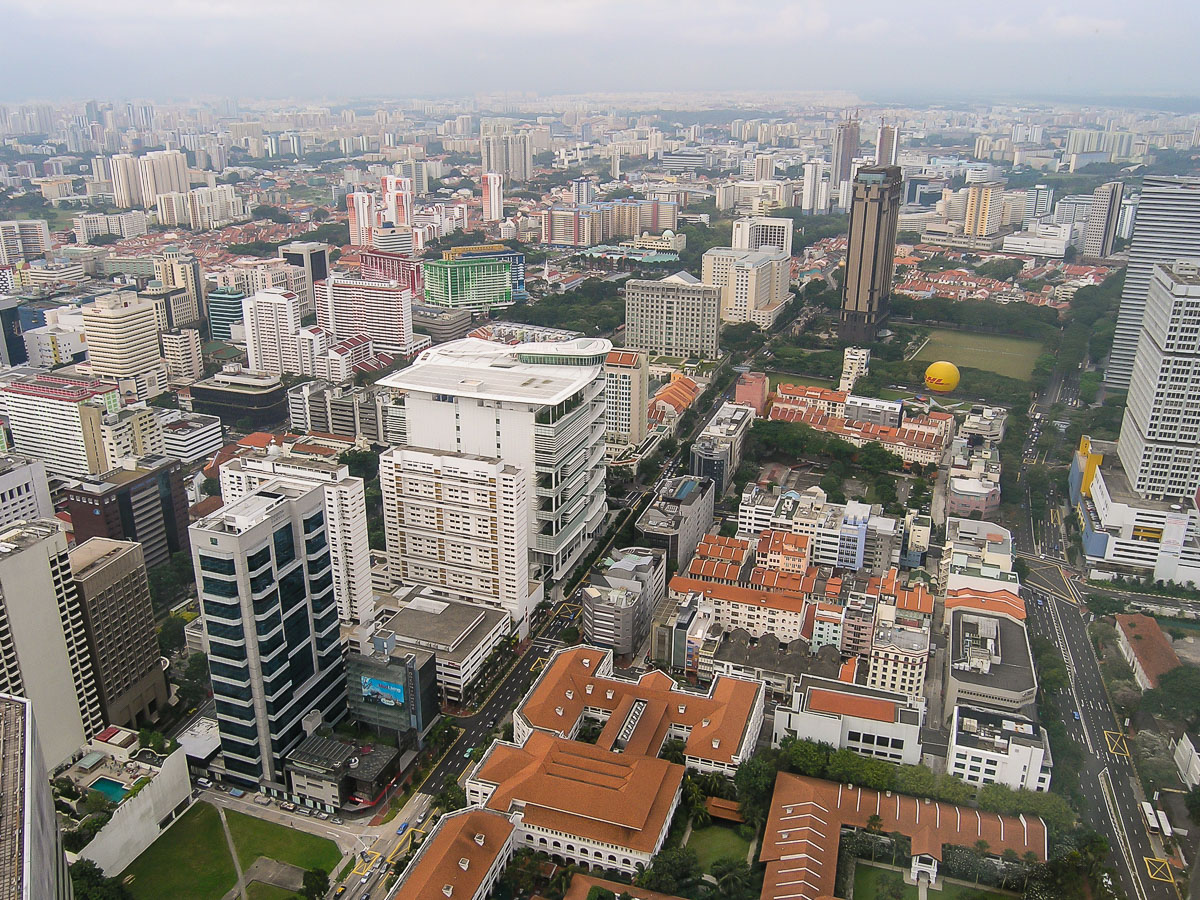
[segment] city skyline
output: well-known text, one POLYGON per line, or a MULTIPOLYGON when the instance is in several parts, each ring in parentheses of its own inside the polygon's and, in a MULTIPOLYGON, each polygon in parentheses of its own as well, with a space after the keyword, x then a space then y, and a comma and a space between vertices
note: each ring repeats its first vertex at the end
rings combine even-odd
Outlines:
MULTIPOLYGON (((337 9, 349 32, 357 22, 380 34, 401 26, 408 40, 403 52, 388 56, 385 75, 372 79, 377 96, 443 96, 480 91, 558 93, 601 90, 762 90, 767 83, 779 91, 850 91, 874 100, 923 95, 928 99, 992 96, 1093 97, 1106 94, 1178 96, 1178 86, 1197 82, 1200 66, 1185 44, 1200 14, 1189 4, 1157 1, 1134 16, 1117 0, 1089 4, 1086 12, 1020 0, 986 23, 968 9, 940 2, 920 15, 898 15, 881 1, 859 4, 852 19, 824 1, 713 5, 701 13, 677 0, 653 5, 587 2, 564 5, 531 0, 502 7, 467 2, 460 17, 448 22, 440 7, 390 7, 358 0, 337 9), (720 64, 738 46, 757 46, 752 69, 720 64), (541 64, 532 68, 512 65, 518 41, 535 48, 541 64), (1007 63, 990 70, 977 64, 980 44, 992 44, 1007 63), (941 52, 919 57, 939 62, 913 66, 913 53, 933 45, 941 52), (854 67, 843 67, 848 43, 859 47, 854 67), (641 52, 650 69, 624 65, 641 52), (469 54, 444 52, 456 43, 470 48, 469 54), (675 37, 668 43, 655 39, 666 30, 675 37), (617 38, 623 52, 611 52, 617 38)), ((6 100, 82 98, 77 73, 87 66, 89 91, 101 97, 179 98, 222 93, 266 97, 361 95, 361 73, 357 67, 296 65, 300 58, 328 51, 329 28, 310 26, 327 11, 310 1, 243 4, 191 2, 163 6, 142 0, 123 0, 99 8, 74 0, 47 5, 24 0, 5 0, 8 33, 29 38, 13 42, 0 68, 6 100), (56 53, 75 64, 58 71, 41 66, 39 34, 65 20, 80 27, 56 30, 56 53), (260 29, 274 36, 248 53, 230 35, 260 29), (107 64, 114 53, 132 55, 141 65, 115 67, 107 64), (165 40, 172 33, 187 34, 188 41, 165 40), (38 82, 27 76, 36 64, 38 82)))

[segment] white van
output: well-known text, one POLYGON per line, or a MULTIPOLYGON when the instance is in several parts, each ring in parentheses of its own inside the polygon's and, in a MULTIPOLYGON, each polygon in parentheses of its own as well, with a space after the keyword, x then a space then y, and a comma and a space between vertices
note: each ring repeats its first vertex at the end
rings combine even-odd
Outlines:
POLYGON ((205 778, 198 778, 196 782, 197 786, 203 789, 209 789, 213 787, 213 783, 209 779, 205 778))

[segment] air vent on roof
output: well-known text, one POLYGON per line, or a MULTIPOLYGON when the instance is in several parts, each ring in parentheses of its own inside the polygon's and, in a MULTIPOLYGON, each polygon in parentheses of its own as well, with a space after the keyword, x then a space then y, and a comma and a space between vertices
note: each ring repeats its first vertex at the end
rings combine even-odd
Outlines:
POLYGON ((720 744, 720 738, 715 738, 711 741, 713 749, 718 749, 720 744))
POLYGON ((584 657, 582 661, 584 668, 590 668, 591 664, 590 658, 584 657))
POLYGON ((442 888, 442 893, 447 897, 451 897, 453 894, 453 886, 449 884, 445 884, 442 888))
POLYGON ((467 871, 469 867, 469 859, 465 857, 460 859, 458 865, 463 871, 467 871))
POLYGON ((571 688, 566 691, 566 697, 568 700, 572 700, 574 696, 574 692, 571 688))
POLYGON ((702 721, 702 727, 708 727, 710 724, 710 719, 705 717, 702 721))
POLYGON ((612 700, 614 696, 614 692, 611 688, 606 691, 606 699, 612 700))
POLYGON ((592 694, 593 690, 593 684, 589 684, 585 686, 585 691, 588 695, 592 694))
POLYGON ((557 716, 562 717, 564 714, 564 707, 560 706, 555 707, 555 712, 557 716))
POLYGON ((474 837, 475 843, 479 846, 484 846, 485 840, 485 835, 482 833, 476 833, 474 837))
POLYGON ((678 707, 678 712, 683 715, 686 711, 686 705, 682 704, 681 703, 678 707))

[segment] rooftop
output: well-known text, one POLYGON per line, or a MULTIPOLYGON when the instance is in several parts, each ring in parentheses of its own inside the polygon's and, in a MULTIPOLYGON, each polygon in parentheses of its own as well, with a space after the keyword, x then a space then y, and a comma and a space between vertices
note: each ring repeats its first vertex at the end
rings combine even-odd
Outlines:
POLYGON ((436 346, 422 352, 411 366, 381 379, 378 384, 385 387, 494 400, 555 405, 566 400, 599 377, 600 367, 611 348, 611 343, 604 339, 582 338, 566 341, 505 345, 473 338, 466 338, 436 346), (522 361, 521 357, 537 358, 537 362, 522 361))
POLYGON ((1181 665, 1180 660, 1156 621, 1152 617, 1141 614, 1119 614, 1115 616, 1118 629, 1123 635, 1143 671, 1153 687, 1157 687, 1162 675, 1181 665))
POLYGON ((995 711, 976 707, 959 705, 954 710, 955 744, 995 753, 1006 754, 1011 743, 1048 747, 1048 741, 1044 731, 1036 722, 1019 716, 1002 714, 995 711))
POLYGON ((444 900, 448 898, 474 898, 499 855, 505 854, 512 837, 514 826, 505 815, 488 809, 470 808, 444 815, 402 875, 399 886, 405 900, 444 900))
POLYGON ((961 608, 948 611, 951 621, 951 641, 949 646, 951 675, 956 680, 1014 693, 1033 690, 1036 686, 1029 643, 1024 626, 1005 617, 980 613, 961 608))
POLYGON ((401 604, 400 609, 385 619, 380 616, 380 627, 375 631, 376 638, 391 633, 400 644, 410 644, 435 650, 440 661, 452 662, 464 659, 507 615, 503 610, 433 595, 425 589, 418 587, 400 590, 396 596, 401 604))
POLYGON ((802 708, 807 711, 838 716, 847 716, 883 722, 920 725, 922 717, 920 710, 907 695, 896 693, 830 678, 804 675, 796 687, 796 695, 802 699, 802 708))
POLYGON ((76 579, 87 578, 97 570, 126 554, 133 552, 140 545, 135 542, 114 540, 104 537, 93 537, 69 551, 69 559, 72 572, 76 579))

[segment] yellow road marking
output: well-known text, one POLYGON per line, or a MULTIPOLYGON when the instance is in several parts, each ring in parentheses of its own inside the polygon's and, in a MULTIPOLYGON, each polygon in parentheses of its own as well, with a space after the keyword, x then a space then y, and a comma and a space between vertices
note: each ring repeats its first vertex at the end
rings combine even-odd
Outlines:
POLYGON ((1174 884, 1175 882, 1168 860, 1148 857, 1143 857, 1146 866, 1149 878, 1153 880, 1174 884))
POLYGON ((1114 755, 1128 757, 1130 756, 1125 736, 1121 733, 1105 730, 1104 733, 1108 747, 1108 751, 1114 755))

